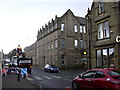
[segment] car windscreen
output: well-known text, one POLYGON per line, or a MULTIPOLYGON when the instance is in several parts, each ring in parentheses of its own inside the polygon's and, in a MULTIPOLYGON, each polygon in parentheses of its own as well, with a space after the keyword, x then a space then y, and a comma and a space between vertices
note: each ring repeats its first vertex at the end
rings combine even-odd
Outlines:
POLYGON ((54 68, 56 66, 53 65, 51 65, 49 66, 54 68))

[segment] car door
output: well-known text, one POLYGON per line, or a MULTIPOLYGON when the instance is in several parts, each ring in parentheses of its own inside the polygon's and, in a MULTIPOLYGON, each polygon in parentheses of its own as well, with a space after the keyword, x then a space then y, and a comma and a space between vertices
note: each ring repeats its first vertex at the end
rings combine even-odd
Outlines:
POLYGON ((107 84, 107 82, 106 84, 107 80, 106 82, 107 78, 103 72, 101 71, 96 71, 96 73, 94 77, 93 79, 92 77, 92 81, 94 85, 93 88, 105 88, 107 84))
POLYGON ((92 80, 96 72, 94 71, 89 71, 85 73, 80 77, 82 78, 79 78, 79 85, 78 83, 79 87, 84 88, 92 88, 93 86, 92 80))

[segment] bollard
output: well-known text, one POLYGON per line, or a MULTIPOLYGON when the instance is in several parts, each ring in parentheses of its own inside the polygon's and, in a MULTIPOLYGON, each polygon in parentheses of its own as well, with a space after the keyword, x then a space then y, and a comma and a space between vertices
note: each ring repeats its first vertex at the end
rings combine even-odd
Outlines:
POLYGON ((20 72, 21 72, 18 68, 17 74, 18 72, 18 77, 17 81, 20 81, 20 72))
POLYGON ((64 90, 71 90, 71 88, 70 87, 66 87, 66 89, 64 90))
POLYGON ((18 80, 16 81, 20 81, 20 73, 18 73, 18 80))

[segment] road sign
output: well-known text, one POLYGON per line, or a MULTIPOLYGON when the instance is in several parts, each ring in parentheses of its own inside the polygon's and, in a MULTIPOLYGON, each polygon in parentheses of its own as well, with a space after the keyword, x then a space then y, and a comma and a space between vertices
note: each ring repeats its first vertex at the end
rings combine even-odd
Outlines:
POLYGON ((21 70, 21 74, 23 78, 25 74, 27 76, 28 73, 27 68, 22 68, 21 70))

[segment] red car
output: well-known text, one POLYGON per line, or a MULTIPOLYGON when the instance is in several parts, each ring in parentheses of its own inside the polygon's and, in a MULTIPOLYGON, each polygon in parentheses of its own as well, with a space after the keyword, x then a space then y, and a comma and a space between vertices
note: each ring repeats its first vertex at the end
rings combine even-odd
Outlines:
POLYGON ((105 89, 110 90, 120 90, 120 70, 116 69, 91 69, 93 70, 89 70, 81 74, 74 79, 73 78, 72 85, 73 90, 79 90, 83 89, 84 90, 86 88, 91 88, 96 90, 98 89, 102 89, 107 90, 105 89))

